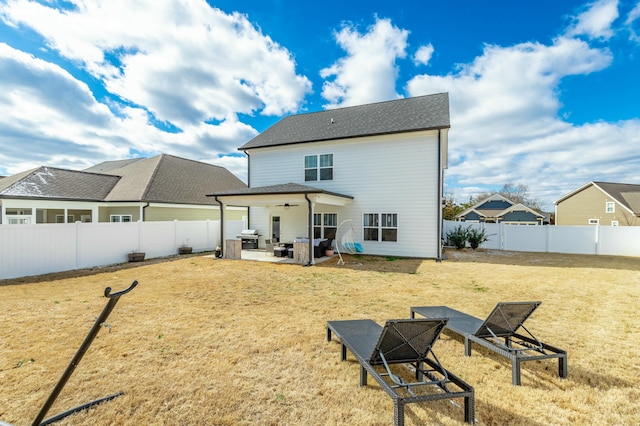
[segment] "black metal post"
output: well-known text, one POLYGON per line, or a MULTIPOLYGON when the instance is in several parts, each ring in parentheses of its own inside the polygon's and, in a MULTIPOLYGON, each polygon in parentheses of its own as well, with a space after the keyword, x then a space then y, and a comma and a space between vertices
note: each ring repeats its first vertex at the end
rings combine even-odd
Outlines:
POLYGON ((65 371, 35 419, 32 424, 34 426, 40 425, 46 414, 53 404, 84 355, 93 341, 103 323, 104 323, 121 296, 132 290, 138 283, 136 280, 128 288, 119 292, 110 295, 111 287, 107 287, 104 292, 105 297, 109 298, 108 302, 100 315, 96 321, 65 371))

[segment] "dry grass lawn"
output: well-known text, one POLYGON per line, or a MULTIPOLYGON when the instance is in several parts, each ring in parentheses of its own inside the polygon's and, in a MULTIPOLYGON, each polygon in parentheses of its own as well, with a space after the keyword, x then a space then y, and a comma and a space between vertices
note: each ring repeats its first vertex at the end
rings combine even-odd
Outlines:
MULTIPOLYGON (((388 318, 408 318, 410 306, 446 305, 484 318, 498 301, 542 300, 542 305, 527 322, 528 329, 543 340, 568 351, 568 379, 557 378, 557 360, 523 363, 521 387, 512 386, 510 364, 503 358, 475 347, 472 357, 464 357, 462 342, 444 335, 433 347, 443 365, 475 387, 477 425, 638 424, 640 417, 640 312, 640 259, 535 253, 448 251, 446 261, 365 257, 346 257, 347 266, 336 266, 336 259, 313 267, 215 259, 199 255, 123 269, 113 268, 97 269, 91 274, 58 274, 45 278, 5 281, 0 284, 0 420, 20 426, 31 423, 106 303, 102 291, 110 285, 115 293, 138 279, 138 287, 121 298, 108 320, 112 331, 103 328, 47 416, 122 390, 125 395, 67 418, 60 425, 385 425, 393 423, 393 402, 372 379, 366 388, 359 388, 359 367, 352 356, 340 363, 340 343, 325 341, 327 320, 370 318, 382 323, 388 318)), ((462 408, 446 400, 433 403, 411 404, 406 408, 406 425, 462 425, 462 408)))

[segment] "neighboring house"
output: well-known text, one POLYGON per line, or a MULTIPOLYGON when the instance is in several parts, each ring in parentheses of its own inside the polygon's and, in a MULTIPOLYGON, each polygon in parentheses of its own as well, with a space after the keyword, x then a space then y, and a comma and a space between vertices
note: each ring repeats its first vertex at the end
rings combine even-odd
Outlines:
MULTIPOLYGON (((5 224, 92 222, 113 222, 220 219, 219 204, 205 194, 211 191, 212 185, 222 190, 247 188, 245 184, 225 168, 169 155, 162 154, 154 157, 105 162, 82 171, 76 171, 43 166, 38 168, 0 179, 0 223, 5 224)), ((241 220, 247 213, 245 208, 229 209, 227 218, 241 220)))
POLYGON ((470 222, 498 223, 524 225, 540 225, 544 224, 545 219, 544 215, 520 203, 515 203, 499 194, 494 194, 455 216, 455 221, 470 222))
MULTIPOLYGON (((300 237, 307 238, 311 246, 313 239, 322 238, 333 239, 339 244, 345 233, 354 234, 353 241, 361 244, 365 254, 418 257, 441 259, 441 244, 443 171, 447 166, 447 144, 450 125, 448 93, 431 95, 329 110, 286 117, 238 149, 247 153, 249 164, 249 188, 239 191, 213 191, 210 195, 225 205, 249 206, 249 227, 258 231, 261 236, 259 244, 263 247, 265 238, 290 243, 300 237)), ((309 263, 313 264, 313 250, 309 249, 309 263)))
POLYGON ((555 201, 555 225, 589 225, 626 226, 640 226, 640 185, 619 183, 590 182, 555 201))

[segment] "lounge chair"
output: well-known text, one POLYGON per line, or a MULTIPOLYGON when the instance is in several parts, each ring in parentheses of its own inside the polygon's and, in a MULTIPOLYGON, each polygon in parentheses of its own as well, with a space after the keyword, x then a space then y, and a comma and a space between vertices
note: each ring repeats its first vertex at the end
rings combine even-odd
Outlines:
POLYGON ((470 357, 472 344, 474 342, 510 359, 512 364, 512 381, 514 385, 521 385, 520 363, 527 361, 558 358, 558 365, 559 377, 567 378, 567 352, 542 342, 524 327, 523 323, 542 302, 504 302, 498 304, 484 321, 446 306, 411 307, 410 312, 412 319, 417 314, 427 318, 449 318, 445 331, 464 337, 465 355, 470 357), (521 328, 527 335, 516 332, 521 328))
POLYGON ((341 343, 341 361, 347 360, 347 348, 356 358, 360 364, 360 386, 367 386, 367 374, 370 374, 394 401, 394 425, 400 426, 404 425, 404 409, 406 404, 443 399, 464 398, 464 422, 474 423, 474 391, 472 387, 444 368, 433 353, 432 346, 446 323, 446 319, 423 319, 388 320, 383 327, 370 319, 356 320, 332 321, 327 322, 327 340, 330 341, 333 332, 341 343), (398 364, 410 364, 415 370, 415 381, 407 381, 398 375, 398 364), (395 364, 394 368, 395 374, 390 367, 395 364))

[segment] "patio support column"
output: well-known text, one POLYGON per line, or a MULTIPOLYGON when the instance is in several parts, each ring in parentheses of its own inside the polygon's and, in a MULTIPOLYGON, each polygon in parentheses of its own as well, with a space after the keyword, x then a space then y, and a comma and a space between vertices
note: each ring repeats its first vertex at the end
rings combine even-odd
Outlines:
POLYGON ((308 242, 309 246, 308 248, 309 256, 309 260, 308 265, 314 265, 315 263, 314 259, 313 232, 314 207, 314 203, 313 203, 305 192, 305 198, 308 204, 308 242))
POLYGON ((219 246, 221 251, 220 253, 222 257, 224 257, 225 243, 225 205, 219 200, 217 196, 213 198, 219 203, 220 209, 220 244, 219 246))

